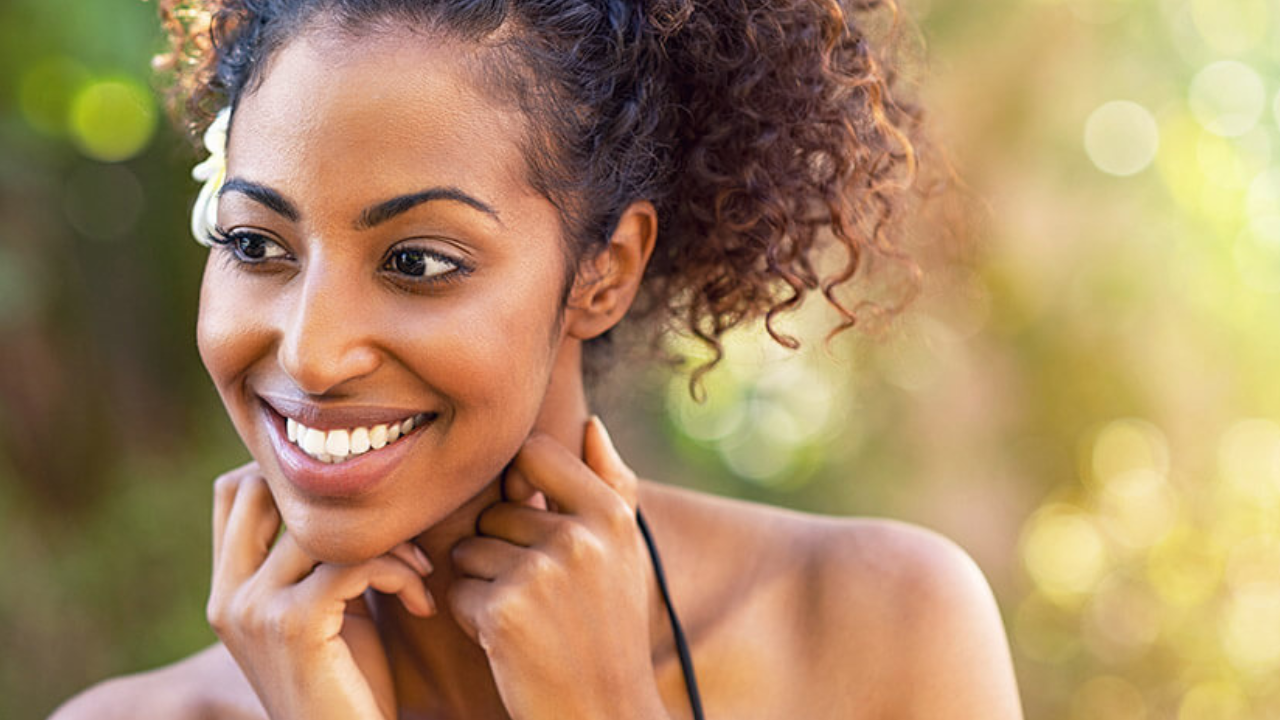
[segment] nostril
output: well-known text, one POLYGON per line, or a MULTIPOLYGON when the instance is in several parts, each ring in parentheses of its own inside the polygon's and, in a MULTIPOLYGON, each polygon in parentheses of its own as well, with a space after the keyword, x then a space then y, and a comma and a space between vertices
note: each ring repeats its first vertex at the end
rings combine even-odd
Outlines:
POLYGON ((368 376, 377 370, 381 363, 381 354, 362 343, 344 342, 337 338, 329 338, 327 342, 287 342, 282 345, 278 357, 279 364, 300 391, 308 395, 318 397, 342 393, 343 386, 351 382, 368 376))

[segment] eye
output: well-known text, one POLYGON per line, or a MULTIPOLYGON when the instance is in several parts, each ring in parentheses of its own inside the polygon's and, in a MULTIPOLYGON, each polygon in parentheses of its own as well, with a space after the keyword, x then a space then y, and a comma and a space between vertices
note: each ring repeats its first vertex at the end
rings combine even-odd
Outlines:
POLYGON ((279 243, 267 236, 259 233, 244 230, 227 232, 217 230, 210 239, 216 244, 227 248, 241 263, 254 264, 274 259, 287 257, 288 253, 279 243))
POLYGON ((470 271, 462 262, 439 253, 421 248, 407 247, 393 250, 383 265, 384 270, 421 281, 432 282, 452 280, 470 271))

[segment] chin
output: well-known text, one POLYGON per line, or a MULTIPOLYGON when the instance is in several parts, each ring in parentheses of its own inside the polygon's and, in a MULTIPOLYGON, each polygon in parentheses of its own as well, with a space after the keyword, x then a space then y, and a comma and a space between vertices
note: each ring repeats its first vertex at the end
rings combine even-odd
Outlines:
POLYGON ((385 547, 371 543, 365 544, 358 544, 342 538, 307 538, 299 537, 299 544, 308 555, 321 563, 339 565, 355 565, 383 555, 398 543, 393 543, 385 547))
POLYGON ((330 532, 322 532, 314 533, 300 530, 295 532, 296 541, 307 555, 321 563, 344 565, 358 564, 385 554, 394 547, 408 538, 391 540, 381 537, 346 535, 330 532))
POLYGON ((357 564, 385 554, 397 545, 415 537, 423 531, 415 526, 397 530, 396 524, 383 517, 381 513, 367 509, 323 509, 307 508, 293 512, 285 511, 285 524, 299 546, 306 554, 318 562, 344 565, 357 564))

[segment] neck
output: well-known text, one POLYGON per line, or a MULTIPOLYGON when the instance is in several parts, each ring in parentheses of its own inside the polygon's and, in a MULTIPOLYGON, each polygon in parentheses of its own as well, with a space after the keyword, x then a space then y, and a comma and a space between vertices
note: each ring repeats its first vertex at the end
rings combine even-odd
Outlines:
MULTIPOLYGON (((397 697, 404 714, 431 717, 507 717, 484 651, 465 634, 451 613, 448 601, 450 588, 458 575, 451 560, 451 548, 463 538, 475 536, 478 515, 489 506, 502 500, 501 478, 495 478, 480 493, 414 540, 433 562, 434 569, 426 583, 437 605, 437 614, 426 620, 409 615, 394 597, 378 597, 374 613, 387 649, 397 689, 397 697)), ((581 457, 586 423, 589 413, 582 380, 580 346, 576 341, 563 342, 534 429, 553 437, 581 457)), ((648 584, 652 648, 670 642, 663 603, 652 578, 648 584)))

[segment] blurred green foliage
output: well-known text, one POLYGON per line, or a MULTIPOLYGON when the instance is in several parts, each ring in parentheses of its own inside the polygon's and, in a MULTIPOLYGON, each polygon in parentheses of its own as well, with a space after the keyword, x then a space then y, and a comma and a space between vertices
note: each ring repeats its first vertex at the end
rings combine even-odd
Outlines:
MULTIPOLYGON (((895 516, 937 528, 965 545, 988 573, 1006 614, 1029 717, 1051 720, 1252 720, 1280 715, 1280 310, 1280 8, 1267 0, 918 0, 905 8, 919 25, 903 56, 940 138, 983 207, 972 258, 924 257, 931 271, 920 300, 878 340, 847 334, 823 346, 828 319, 814 304, 790 322, 810 341, 800 353, 785 353, 751 333, 732 338, 727 361, 707 379, 708 403, 691 403, 684 378, 651 373, 616 384, 605 415, 642 474, 725 494, 820 512, 895 516)), ((192 337, 202 252, 187 236, 186 214, 196 189, 187 176, 195 156, 162 117, 148 66, 160 43, 154 5, 133 1, 9 0, 0 11, 0 437, 0 717, 34 717, 90 682, 171 661, 213 640, 202 618, 208 571, 206 540, 210 479, 245 458, 199 366, 192 337)))

